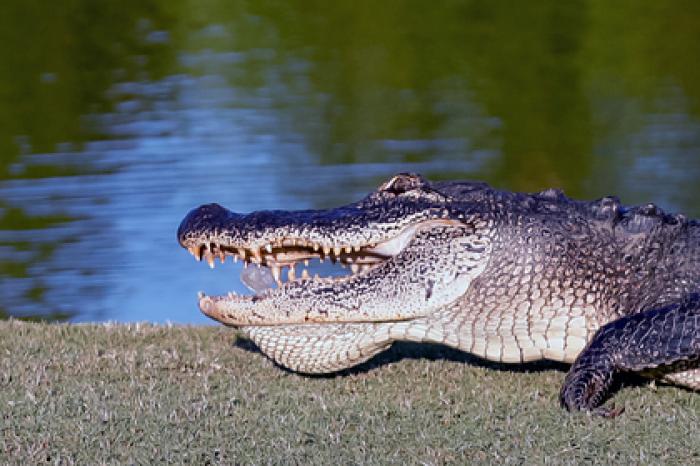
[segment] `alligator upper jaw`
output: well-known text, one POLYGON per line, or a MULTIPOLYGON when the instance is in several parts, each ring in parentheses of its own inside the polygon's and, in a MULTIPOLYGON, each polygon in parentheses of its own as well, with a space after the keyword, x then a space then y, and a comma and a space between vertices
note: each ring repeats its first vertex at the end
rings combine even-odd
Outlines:
MULTIPOLYGON (((352 246, 323 246, 310 240, 299 238, 286 238, 267 243, 259 247, 243 245, 239 246, 231 246, 218 243, 213 240, 192 243, 183 246, 192 254, 197 261, 206 261, 210 268, 214 268, 218 258, 222 264, 230 257, 234 263, 241 261, 246 269, 250 265, 269 270, 271 276, 279 287, 302 280, 312 279, 306 268, 314 259, 322 263, 327 260, 350 270, 352 275, 366 272, 401 252, 410 241, 417 230, 428 228, 434 225, 456 223, 448 220, 427 220, 404 228, 392 238, 378 243, 356 244, 352 246), (304 265, 300 274, 296 273, 300 263, 304 265)), ((270 286, 255 287, 244 280, 245 284, 259 293, 267 290, 270 286)), ((322 278, 317 276, 312 278, 319 281, 339 280, 342 278, 322 278)), ((242 276, 247 277, 244 269, 242 276)))

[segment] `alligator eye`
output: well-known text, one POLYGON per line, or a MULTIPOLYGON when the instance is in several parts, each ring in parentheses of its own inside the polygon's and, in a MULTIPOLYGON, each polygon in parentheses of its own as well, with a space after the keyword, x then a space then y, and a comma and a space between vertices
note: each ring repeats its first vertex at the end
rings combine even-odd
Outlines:
POLYGON ((421 188, 427 185, 428 183, 421 175, 410 173, 400 173, 389 180, 379 187, 379 191, 383 192, 387 192, 395 195, 399 195, 409 191, 421 188))

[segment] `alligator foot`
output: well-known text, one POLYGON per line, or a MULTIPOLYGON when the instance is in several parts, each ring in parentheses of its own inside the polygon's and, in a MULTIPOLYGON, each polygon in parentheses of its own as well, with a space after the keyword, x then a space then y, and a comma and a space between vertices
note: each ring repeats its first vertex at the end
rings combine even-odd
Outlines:
POLYGON ((700 295, 693 294, 677 304, 651 310, 619 319, 602 327, 573 364, 565 380, 560 396, 561 403, 569 411, 580 410, 607 417, 615 417, 625 410, 601 406, 612 384, 615 373, 623 372, 639 372, 656 376, 660 376, 700 366, 700 295))
POLYGON ((612 383, 615 371, 608 360, 600 360, 587 365, 576 364, 567 376, 560 397, 561 404, 569 411, 580 410, 604 417, 615 417, 624 411, 624 407, 617 408, 613 405, 607 407, 601 405, 605 398, 612 383))

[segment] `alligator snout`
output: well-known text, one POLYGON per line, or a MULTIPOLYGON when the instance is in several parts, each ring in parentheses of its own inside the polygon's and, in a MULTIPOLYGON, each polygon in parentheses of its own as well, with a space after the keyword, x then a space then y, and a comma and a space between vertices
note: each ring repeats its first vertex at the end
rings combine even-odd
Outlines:
POLYGON ((186 239, 194 234, 201 235, 216 229, 223 227, 224 223, 231 218, 232 214, 229 210, 216 203, 210 203, 198 207, 190 211, 182 221, 179 226, 177 232, 177 236, 180 246, 186 247, 186 239))

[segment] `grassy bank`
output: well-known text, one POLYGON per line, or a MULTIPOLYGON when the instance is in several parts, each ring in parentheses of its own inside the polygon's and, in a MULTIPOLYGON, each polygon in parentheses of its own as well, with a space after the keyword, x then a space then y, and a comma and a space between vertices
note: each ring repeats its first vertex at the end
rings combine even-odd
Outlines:
POLYGON ((690 463, 700 461, 700 395, 671 387, 652 388, 646 385, 624 388, 614 399, 628 410, 613 421, 566 414, 558 407, 557 394, 564 375, 563 371, 534 365, 534 371, 511 371, 478 365, 460 353, 434 346, 400 345, 356 371, 336 377, 304 377, 278 369, 232 330, 221 327, 172 327, 141 325, 56 325, 0 321, 0 462, 69 464, 186 462, 195 463, 333 463, 438 464, 454 462, 581 462, 690 463))

